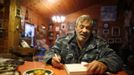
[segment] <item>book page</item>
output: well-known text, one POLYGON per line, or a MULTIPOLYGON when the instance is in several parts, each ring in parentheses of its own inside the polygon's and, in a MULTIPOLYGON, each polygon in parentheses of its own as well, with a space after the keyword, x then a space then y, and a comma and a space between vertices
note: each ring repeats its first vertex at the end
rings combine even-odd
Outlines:
POLYGON ((69 75, 86 75, 87 73, 87 67, 81 64, 65 64, 65 68, 69 75))

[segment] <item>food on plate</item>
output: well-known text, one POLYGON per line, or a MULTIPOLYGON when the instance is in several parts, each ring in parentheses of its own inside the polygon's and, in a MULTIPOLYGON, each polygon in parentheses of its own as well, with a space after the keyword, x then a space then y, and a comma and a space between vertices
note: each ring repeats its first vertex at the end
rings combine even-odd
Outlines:
POLYGON ((31 69, 33 70, 29 70, 23 73, 25 74, 22 75, 52 75, 54 73, 50 70, 46 69, 31 69))
POLYGON ((45 75, 45 71, 41 69, 36 69, 38 70, 34 70, 34 75, 45 75))

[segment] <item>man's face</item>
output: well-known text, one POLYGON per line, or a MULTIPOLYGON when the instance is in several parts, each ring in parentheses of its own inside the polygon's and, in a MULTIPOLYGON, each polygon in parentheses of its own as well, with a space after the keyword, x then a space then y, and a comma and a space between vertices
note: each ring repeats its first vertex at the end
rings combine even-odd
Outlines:
POLYGON ((79 24, 78 25, 77 24, 75 28, 77 39, 78 41, 82 42, 86 42, 90 36, 92 31, 92 26, 90 22, 86 20, 82 22, 77 23, 79 24))

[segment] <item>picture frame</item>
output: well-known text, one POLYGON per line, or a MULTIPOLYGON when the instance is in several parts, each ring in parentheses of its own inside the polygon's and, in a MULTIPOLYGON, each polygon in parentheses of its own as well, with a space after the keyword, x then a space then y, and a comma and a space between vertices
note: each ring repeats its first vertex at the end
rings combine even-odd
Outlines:
POLYGON ((120 36, 120 27, 112 27, 112 36, 120 36))
POLYGON ((16 10, 16 17, 21 17, 21 9, 17 7, 16 10))
POLYGON ((121 38, 114 38, 114 42, 117 43, 121 43, 121 38))
POLYGON ((103 29, 103 33, 104 35, 109 34, 109 29, 103 29))
POLYGON ((60 29, 64 31, 68 29, 68 28, 67 24, 63 23, 60 25, 60 29))
POLYGON ((70 22, 72 23, 68 23, 68 30, 70 31, 74 31, 75 27, 75 22, 70 22))
POLYGON ((95 34, 97 34, 97 20, 95 19, 93 19, 93 22, 92 27, 95 34))
POLYGON ((118 6, 102 6, 101 9, 101 20, 104 21, 115 21, 117 16, 117 9, 116 11, 117 7, 118 6))
POLYGON ((110 25, 106 22, 104 22, 103 25, 103 35, 108 35, 110 31, 109 26, 110 25))
POLYGON ((112 38, 108 38, 108 43, 110 44, 114 43, 114 39, 112 38))
POLYGON ((93 23, 92 26, 93 24, 93 29, 97 29, 97 20, 95 19, 93 19, 93 23))

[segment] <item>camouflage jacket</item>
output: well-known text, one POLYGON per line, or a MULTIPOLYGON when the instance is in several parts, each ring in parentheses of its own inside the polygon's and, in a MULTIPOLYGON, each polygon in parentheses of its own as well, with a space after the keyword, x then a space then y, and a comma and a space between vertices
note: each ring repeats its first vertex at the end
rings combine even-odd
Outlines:
POLYGON ((100 61, 104 63, 108 66, 109 70, 107 71, 114 72, 115 72, 119 70, 120 68, 121 70, 122 65, 122 61, 118 55, 110 48, 108 46, 107 42, 103 39, 97 36, 94 36, 94 34, 91 38, 90 36, 90 40, 88 40, 84 46, 84 47, 81 51, 77 44, 75 39, 76 35, 74 33, 73 35, 69 35, 65 37, 62 37, 56 40, 55 45, 47 52, 46 53, 44 57, 44 61, 47 62, 52 58, 52 55, 53 57, 55 53, 61 56, 62 60, 62 62, 67 63, 65 64, 70 63, 81 63, 82 61, 86 62, 90 62, 94 60, 96 60, 100 61))

